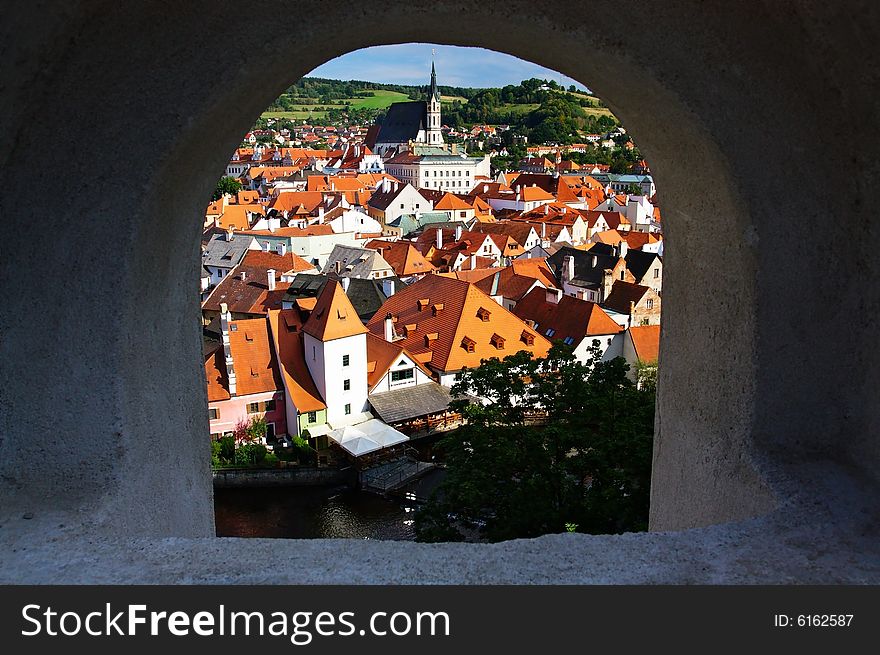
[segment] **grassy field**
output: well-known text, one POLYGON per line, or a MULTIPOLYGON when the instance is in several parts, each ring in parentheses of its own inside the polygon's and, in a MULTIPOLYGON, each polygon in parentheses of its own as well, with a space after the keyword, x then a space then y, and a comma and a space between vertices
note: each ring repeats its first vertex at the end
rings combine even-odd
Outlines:
MULTIPOLYGON (((408 96, 402 93, 384 90, 372 90, 374 95, 366 98, 350 98, 351 107, 357 109, 383 109, 396 102, 408 102, 408 96)), ((267 111, 262 114, 262 118, 286 118, 296 120, 319 120, 326 118, 326 111, 314 109, 317 107, 342 107, 342 105, 336 104, 327 105, 319 104, 317 105, 297 105, 290 111, 267 111)), ((539 104, 506 104, 502 106, 502 110, 520 114, 525 114, 537 108, 539 104)), ((612 116, 610 110, 604 107, 583 107, 586 114, 596 116, 612 116)), ((454 96, 442 96, 441 100, 445 103, 450 103, 456 100, 466 102, 465 98, 454 96)), ((569 94, 578 98, 594 99, 584 94, 568 92, 569 94)))
MULTIPOLYGON (((402 93, 384 90, 372 90, 373 96, 361 98, 351 98, 344 100, 350 102, 353 109, 383 109, 396 102, 404 102, 408 100, 408 96, 402 93)), ((316 110, 315 107, 329 107, 342 108, 341 104, 320 104, 313 105, 295 105, 291 111, 267 111, 262 114, 262 118, 315 119, 321 119, 326 117, 326 110, 316 110)))

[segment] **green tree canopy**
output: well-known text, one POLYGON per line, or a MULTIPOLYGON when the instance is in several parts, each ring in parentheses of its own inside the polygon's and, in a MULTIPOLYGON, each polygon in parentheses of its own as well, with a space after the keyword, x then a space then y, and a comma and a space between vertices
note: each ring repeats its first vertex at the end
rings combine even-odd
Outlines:
POLYGON ((545 358, 534 359, 525 351, 503 358, 484 361, 479 368, 464 371, 452 391, 487 401, 457 400, 452 407, 465 418, 465 426, 440 442, 447 461, 447 478, 416 517, 417 538, 423 541, 462 540, 475 537, 491 541, 530 537, 565 531, 575 524, 579 532, 612 533, 647 529, 654 408, 654 388, 638 389, 627 376, 628 366, 621 357, 603 363, 597 341, 593 343, 587 365, 576 360, 570 347, 557 343, 545 358))
POLYGON ((232 177, 227 176, 220 178, 211 201, 220 199, 225 194, 236 195, 242 188, 241 182, 232 177))

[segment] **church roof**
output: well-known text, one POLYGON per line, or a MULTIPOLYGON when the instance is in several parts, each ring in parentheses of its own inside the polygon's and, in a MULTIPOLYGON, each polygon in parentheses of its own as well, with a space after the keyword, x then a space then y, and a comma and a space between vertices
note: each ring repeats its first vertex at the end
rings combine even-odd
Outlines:
POLYGON ((376 143, 405 143, 417 137, 419 131, 425 129, 427 108, 426 101, 414 101, 410 102, 395 103, 389 106, 387 113, 381 125, 376 143))

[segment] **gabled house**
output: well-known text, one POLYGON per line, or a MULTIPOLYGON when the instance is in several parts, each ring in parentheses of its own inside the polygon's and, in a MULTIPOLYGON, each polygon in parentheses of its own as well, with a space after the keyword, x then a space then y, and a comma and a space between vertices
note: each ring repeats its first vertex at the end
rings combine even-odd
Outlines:
POLYGON ((299 272, 315 270, 312 266, 291 252, 284 255, 273 252, 265 252, 258 250, 248 250, 245 254, 240 264, 217 285, 202 304, 203 317, 207 323, 219 315, 221 306, 226 306, 234 319, 254 318, 265 316, 270 309, 280 309, 283 297, 290 283, 299 272))
POLYGON ((400 183, 385 179, 377 191, 373 193, 367 205, 368 214, 384 225, 392 223, 399 217, 405 214, 415 214, 419 212, 433 211, 433 204, 422 196, 413 186, 408 184, 402 185, 400 183))
POLYGON ((588 350, 596 341, 601 350, 604 361, 622 355, 623 342, 622 338, 623 328, 614 321, 598 304, 563 295, 559 289, 535 289, 530 291, 515 307, 514 313, 533 327, 535 331, 554 341, 561 341, 574 349, 574 355, 579 361, 586 362, 588 350))
POLYGON ((254 417, 265 418, 267 425, 267 438, 271 439, 287 433, 287 426, 284 408, 284 392, 277 361, 269 344, 269 331, 265 318, 234 321, 225 306, 220 311, 221 342, 210 347, 205 358, 205 369, 207 388, 210 431, 214 439, 233 432, 238 424, 248 422, 254 417))
POLYGON ((436 381, 445 386, 454 384, 456 374, 466 367, 471 368, 478 366, 483 359, 506 356, 524 349, 536 356, 544 356, 550 348, 549 341, 537 333, 512 313, 500 306, 490 297, 468 282, 438 275, 427 276, 390 297, 366 326, 371 333, 403 347, 431 371, 436 381))
POLYGON ((618 280, 614 284, 611 292, 603 303, 603 307, 614 320, 624 327, 651 325, 660 325, 661 309, 661 299, 658 293, 650 287, 618 280))
POLYGON ((618 256, 593 252, 592 248, 586 251, 564 246, 547 258, 547 262, 553 271, 565 295, 592 302, 603 303, 610 293, 616 281, 635 282, 632 274, 628 272, 625 260, 618 256))
POLYGON ((396 276, 406 281, 411 282, 435 271, 435 266, 423 256, 421 252, 414 247, 412 243, 405 241, 396 241, 374 240, 366 243, 366 248, 377 251, 392 268, 396 276))
POLYGON ((247 251, 260 249, 258 242, 250 235, 237 234, 230 228, 224 233, 212 235, 205 246, 202 255, 202 265, 207 278, 207 284, 203 283, 203 291, 211 286, 219 284, 243 259, 247 251))
POLYGON ((393 277, 395 272, 385 259, 375 250, 340 245, 336 245, 328 257, 323 270, 328 273, 332 273, 341 278, 379 279, 393 277))
POLYGON ((497 270, 489 276, 484 277, 474 283, 476 287, 491 297, 506 309, 513 311, 517 304, 529 293, 534 289, 556 289, 557 284, 552 272, 544 260, 539 259, 514 260, 509 266, 497 270))

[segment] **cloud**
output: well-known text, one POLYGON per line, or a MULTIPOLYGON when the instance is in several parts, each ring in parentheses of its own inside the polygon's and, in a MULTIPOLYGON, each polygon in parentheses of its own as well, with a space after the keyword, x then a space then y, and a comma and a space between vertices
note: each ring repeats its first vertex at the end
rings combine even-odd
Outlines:
POLYGON ((312 71, 308 76, 345 80, 362 80, 393 84, 424 85, 428 83, 433 49, 439 83, 443 85, 469 87, 498 87, 532 78, 552 79, 567 87, 572 84, 583 89, 585 85, 559 73, 509 55, 481 48, 449 46, 425 43, 409 43, 384 46, 377 46, 354 51, 330 61, 312 71))

